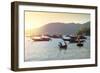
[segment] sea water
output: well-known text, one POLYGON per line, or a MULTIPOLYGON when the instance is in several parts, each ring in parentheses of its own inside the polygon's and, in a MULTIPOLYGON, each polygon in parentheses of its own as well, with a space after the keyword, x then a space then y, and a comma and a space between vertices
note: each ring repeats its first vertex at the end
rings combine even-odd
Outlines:
POLYGON ((25 52, 25 61, 41 61, 56 60, 64 60, 79 59, 85 59, 90 58, 90 38, 88 35, 87 38, 84 43, 84 46, 83 47, 79 47, 78 48, 77 43, 70 43, 67 41, 65 42, 69 45, 68 46, 66 50, 64 49, 61 50, 58 45, 59 45, 59 42, 62 42, 62 39, 58 38, 51 38, 51 40, 49 41, 34 41, 30 38, 29 37, 25 37, 25 50, 24 48, 25 52))

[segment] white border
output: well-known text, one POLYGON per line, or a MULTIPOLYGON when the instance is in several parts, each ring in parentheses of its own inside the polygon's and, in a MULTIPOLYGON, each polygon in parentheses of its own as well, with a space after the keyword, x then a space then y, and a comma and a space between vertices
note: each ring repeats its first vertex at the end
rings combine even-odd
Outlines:
POLYGON ((55 66, 70 65, 75 65, 90 64, 95 64, 95 10, 93 9, 84 9, 80 8, 82 9, 78 8, 68 8, 54 7, 35 6, 19 5, 19 13, 18 11, 19 17, 19 55, 18 53, 19 61, 19 68, 29 68, 33 67, 31 68, 38 67, 42 67, 55 66), (48 61, 50 62, 46 61, 40 61, 42 62, 38 61, 40 62, 35 61, 29 62, 24 62, 24 17, 23 19, 24 15, 24 10, 28 10, 39 11, 45 11, 60 12, 66 12, 81 13, 89 13, 91 16, 91 58, 89 59, 72 60, 63 60, 61 61, 62 60, 52 61, 48 61))

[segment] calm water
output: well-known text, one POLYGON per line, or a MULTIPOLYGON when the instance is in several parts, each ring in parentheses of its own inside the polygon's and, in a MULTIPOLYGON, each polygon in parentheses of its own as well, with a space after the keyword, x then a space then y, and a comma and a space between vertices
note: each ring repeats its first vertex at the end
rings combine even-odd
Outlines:
POLYGON ((66 42, 68 45, 67 50, 60 50, 58 46, 59 42, 63 41, 60 39, 53 39, 53 37, 51 41, 38 41, 36 42, 27 37, 25 39, 25 61, 39 61, 54 60, 63 60, 78 59, 85 59, 90 58, 90 39, 88 36, 87 38, 85 42, 84 41, 84 46, 82 47, 81 48, 76 46, 76 44, 71 44, 73 43, 66 42))

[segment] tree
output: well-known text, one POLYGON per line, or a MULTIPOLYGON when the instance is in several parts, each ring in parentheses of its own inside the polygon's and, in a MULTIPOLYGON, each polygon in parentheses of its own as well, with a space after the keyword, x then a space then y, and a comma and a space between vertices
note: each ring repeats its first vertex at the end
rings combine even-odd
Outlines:
POLYGON ((83 27, 85 28, 81 28, 76 34, 78 35, 82 35, 82 34, 90 36, 90 28, 83 27))

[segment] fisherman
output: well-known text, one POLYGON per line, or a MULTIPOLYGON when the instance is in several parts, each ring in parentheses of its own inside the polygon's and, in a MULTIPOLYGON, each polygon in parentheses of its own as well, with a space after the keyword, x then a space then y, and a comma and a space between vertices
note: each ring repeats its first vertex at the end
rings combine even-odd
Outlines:
POLYGON ((67 46, 67 43, 65 41, 61 41, 60 43, 59 41, 59 46, 62 47, 67 46))
POLYGON ((82 47, 83 45, 83 44, 80 39, 81 35, 78 35, 76 40, 78 41, 77 44, 77 46, 82 47))
POLYGON ((77 35, 76 40, 76 42, 77 40, 79 44, 80 42, 80 35, 77 35))

